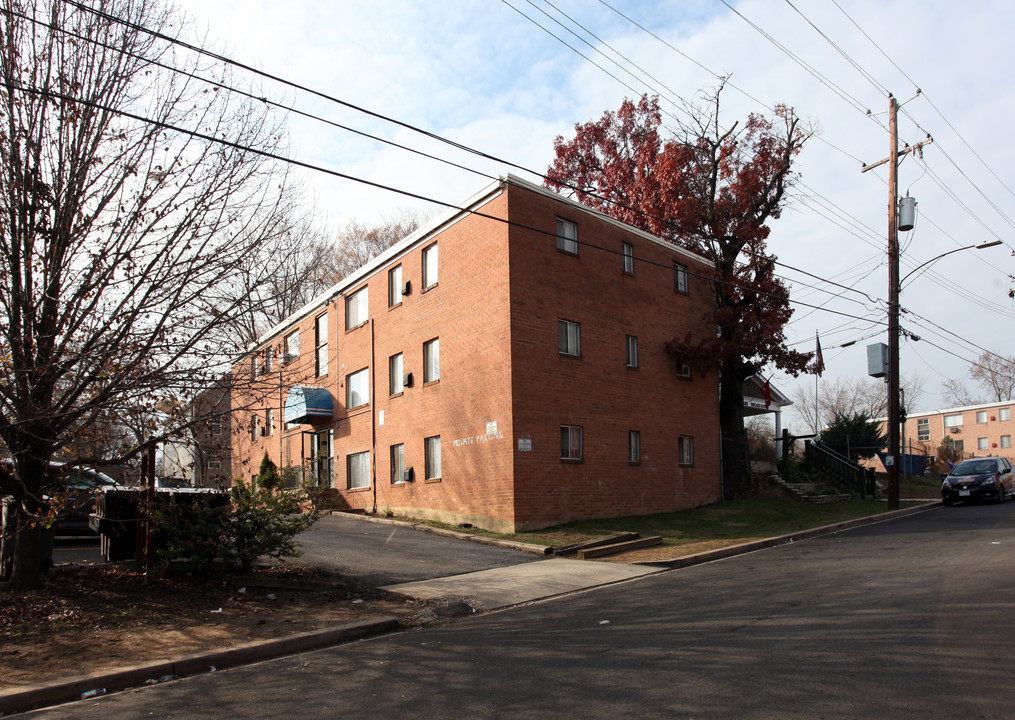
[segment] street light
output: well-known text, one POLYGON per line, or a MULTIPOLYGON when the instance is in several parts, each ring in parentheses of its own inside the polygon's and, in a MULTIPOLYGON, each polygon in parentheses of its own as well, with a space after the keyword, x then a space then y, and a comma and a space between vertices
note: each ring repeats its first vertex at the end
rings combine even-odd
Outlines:
POLYGON ((908 278, 919 270, 948 255, 965 250, 974 249, 978 250, 997 246, 1002 244, 1002 240, 998 239, 997 240, 981 242, 982 243, 962 247, 951 250, 941 254, 922 263, 905 275, 900 282, 900 290, 908 278))

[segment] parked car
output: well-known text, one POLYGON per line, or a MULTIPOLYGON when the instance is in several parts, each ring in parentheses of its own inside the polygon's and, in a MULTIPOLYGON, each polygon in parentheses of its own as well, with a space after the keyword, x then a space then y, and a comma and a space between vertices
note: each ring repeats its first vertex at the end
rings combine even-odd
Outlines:
POLYGON ((991 500, 1001 504, 1015 493, 1015 478, 1010 461, 1001 457, 986 457, 964 460, 957 464, 943 480, 941 489, 943 504, 950 505, 957 501, 974 500, 991 500))
MULTIPOLYGON (((47 484, 42 496, 55 504, 55 521, 53 527, 57 536, 96 535, 89 527, 89 515, 95 511, 96 503, 96 494, 104 488, 115 488, 120 486, 114 479, 99 471, 90 468, 65 465, 61 463, 50 462, 47 484)), ((10 475, 13 470, 13 463, 9 460, 5 459, 0 462, 0 471, 10 475)))

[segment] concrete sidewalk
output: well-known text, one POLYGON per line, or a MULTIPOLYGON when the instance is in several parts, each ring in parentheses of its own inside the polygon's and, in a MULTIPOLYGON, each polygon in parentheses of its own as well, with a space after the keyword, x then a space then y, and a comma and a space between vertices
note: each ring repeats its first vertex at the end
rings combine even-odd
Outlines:
POLYGON ((461 598, 474 608, 488 611, 595 587, 611 584, 662 571, 661 568, 567 559, 548 559, 540 561, 429 580, 389 585, 381 589, 421 599, 434 599, 452 597, 461 598))

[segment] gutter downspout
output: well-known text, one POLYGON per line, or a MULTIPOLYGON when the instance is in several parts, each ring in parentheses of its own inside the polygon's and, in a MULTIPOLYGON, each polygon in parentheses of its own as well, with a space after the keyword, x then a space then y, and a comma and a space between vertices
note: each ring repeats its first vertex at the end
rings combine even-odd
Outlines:
POLYGON ((371 480, 373 504, 372 514, 377 514, 377 477, 376 473, 377 441, 376 419, 377 411, 375 404, 375 387, 376 383, 375 362, 375 343, 374 320, 370 318, 370 397, 371 439, 371 480))

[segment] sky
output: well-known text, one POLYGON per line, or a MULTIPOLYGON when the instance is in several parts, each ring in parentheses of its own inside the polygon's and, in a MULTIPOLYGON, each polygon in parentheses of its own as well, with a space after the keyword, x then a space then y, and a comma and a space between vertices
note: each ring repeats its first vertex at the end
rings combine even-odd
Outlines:
MULTIPOLYGON (((990 0, 967 3, 906 0, 640 0, 444 0, 440 3, 403 0, 176 0, 204 44, 244 64, 489 154, 505 163, 480 159, 397 125, 267 80, 257 80, 265 94, 304 111, 467 166, 462 170, 295 115, 289 119, 291 157, 339 173, 455 204, 507 171, 538 183, 540 174, 553 161, 553 139, 643 93, 660 94, 665 126, 674 126, 687 103, 711 92, 725 76, 721 121, 725 126, 785 103, 818 129, 795 164, 800 176, 781 218, 772 222, 768 249, 778 256, 795 311, 785 333, 791 348, 812 352, 819 334, 826 368, 819 383, 867 376, 866 345, 887 341, 887 166, 861 173, 862 166, 888 157, 888 92, 899 100, 899 143, 934 142, 900 162, 899 191, 917 200, 916 228, 901 234, 903 284, 901 366, 903 378, 918 378, 923 389, 912 410, 945 408, 941 384, 948 379, 968 380, 969 369, 983 351, 1013 356, 1015 306, 1008 296, 1015 267, 1015 157, 1005 127, 1015 108, 1010 71, 1015 65, 1015 2, 990 0), (962 250, 922 266, 943 253, 998 239, 1002 246, 962 250)), ((402 209, 434 210, 426 202, 309 170, 302 178, 321 221, 337 230, 353 219, 369 225, 396 217, 402 209)), ((814 376, 795 379, 768 367, 774 384, 789 396, 802 382, 813 391, 814 376)), ((783 423, 802 432, 802 422, 788 409, 783 423)))

